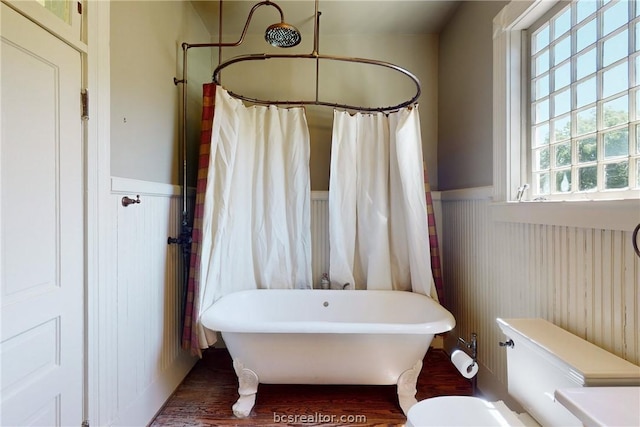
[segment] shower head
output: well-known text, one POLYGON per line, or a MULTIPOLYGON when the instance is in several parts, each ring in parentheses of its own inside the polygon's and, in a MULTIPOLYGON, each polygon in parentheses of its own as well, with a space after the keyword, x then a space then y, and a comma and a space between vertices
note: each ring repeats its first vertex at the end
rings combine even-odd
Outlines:
POLYGON ((265 40, 273 46, 286 48, 295 46, 299 44, 301 40, 301 34, 297 28, 282 21, 282 22, 271 25, 265 30, 265 40))

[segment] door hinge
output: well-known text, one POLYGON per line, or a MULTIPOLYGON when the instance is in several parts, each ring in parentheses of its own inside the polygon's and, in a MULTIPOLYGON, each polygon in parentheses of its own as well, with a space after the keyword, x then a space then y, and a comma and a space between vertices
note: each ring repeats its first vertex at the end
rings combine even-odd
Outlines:
POLYGON ((83 7, 81 2, 79 0, 77 3, 77 10, 78 14, 82 14, 82 11, 83 7))
POLYGON ((81 427, 90 427, 90 425, 89 420, 83 420, 81 424, 81 427))
POLYGON ((89 99, 88 91, 89 90, 85 89, 81 91, 81 102, 82 116, 81 116, 83 120, 88 120, 89 118, 89 108, 88 101, 89 103, 88 97, 89 99))

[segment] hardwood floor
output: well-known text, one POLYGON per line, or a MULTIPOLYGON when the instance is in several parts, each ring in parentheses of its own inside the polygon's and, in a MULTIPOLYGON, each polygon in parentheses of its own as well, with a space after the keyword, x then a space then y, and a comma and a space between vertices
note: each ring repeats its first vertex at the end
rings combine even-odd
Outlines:
MULTIPOLYGON (((232 367, 232 360, 225 349, 211 349, 206 351, 203 357, 188 375, 150 425, 155 426, 273 426, 297 425, 312 426, 403 426, 406 420, 399 406, 395 386, 274 385, 259 384, 256 403, 249 418, 239 419, 233 416, 231 407, 237 398, 237 379, 232 367)), ((443 395, 472 395, 472 385, 453 367, 445 350, 430 349, 425 357, 423 368, 418 380, 417 400, 443 395)))

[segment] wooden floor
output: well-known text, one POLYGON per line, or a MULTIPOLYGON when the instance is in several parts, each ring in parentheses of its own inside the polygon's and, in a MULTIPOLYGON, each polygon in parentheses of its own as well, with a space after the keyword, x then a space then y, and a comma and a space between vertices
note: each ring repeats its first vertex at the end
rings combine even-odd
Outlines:
MULTIPOLYGON (((284 426, 288 425, 321 426, 403 426, 406 420, 399 406, 395 386, 339 386, 317 385, 259 385, 256 403, 249 418, 243 419, 234 418, 231 407, 237 398, 237 379, 232 367, 232 360, 225 349, 209 349, 195 366, 153 421, 150 426, 284 426), (299 421, 290 423, 286 420, 299 421)), ((446 352, 438 349, 430 349, 425 357, 423 368, 418 380, 417 400, 443 395, 472 395, 471 383, 460 375, 451 363, 446 352)))

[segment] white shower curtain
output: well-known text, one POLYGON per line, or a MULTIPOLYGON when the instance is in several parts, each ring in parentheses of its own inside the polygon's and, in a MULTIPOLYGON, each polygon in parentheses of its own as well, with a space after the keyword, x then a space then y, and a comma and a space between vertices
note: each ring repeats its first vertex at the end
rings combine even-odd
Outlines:
POLYGON ((334 111, 329 197, 330 247, 330 279, 341 285, 348 283, 358 289, 382 289, 409 290, 437 298, 430 262, 430 251, 419 118, 417 106, 386 115, 381 113, 351 115, 346 112, 334 111))
MULTIPOLYGON (((202 230, 202 248, 198 318, 219 298, 229 293, 245 289, 268 288, 302 288, 311 286, 310 185, 309 164, 310 149, 308 128, 304 108, 247 107, 239 100, 233 98, 219 86, 216 92, 209 169, 205 197, 202 230)), ((200 346, 205 348, 215 342, 215 336, 198 322, 200 346)))

